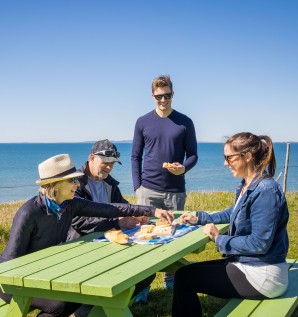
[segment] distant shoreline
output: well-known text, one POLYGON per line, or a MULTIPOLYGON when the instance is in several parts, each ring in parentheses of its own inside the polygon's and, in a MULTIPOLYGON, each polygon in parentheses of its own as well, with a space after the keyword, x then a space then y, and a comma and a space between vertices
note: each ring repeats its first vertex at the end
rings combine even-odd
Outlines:
MULTIPOLYGON (((197 193, 205 193, 209 194, 220 193, 234 193, 234 191, 191 191, 186 193, 186 194, 197 193)), ((1 205, 10 204, 16 204, 20 203, 25 202, 33 197, 35 196, 33 196, 26 199, 20 200, 16 200, 5 202, 0 202, 0 207, 1 205)), ((286 194, 298 194, 298 191, 287 191, 286 194)), ((134 197, 134 195, 131 195, 123 194, 123 196, 130 197, 134 197)))

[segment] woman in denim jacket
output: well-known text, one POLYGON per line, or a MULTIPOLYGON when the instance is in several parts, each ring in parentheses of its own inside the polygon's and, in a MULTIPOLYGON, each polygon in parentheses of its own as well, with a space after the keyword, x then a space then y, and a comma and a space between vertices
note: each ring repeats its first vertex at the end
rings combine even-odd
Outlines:
POLYGON ((228 166, 234 177, 242 178, 242 182, 236 190, 235 202, 233 206, 225 210, 212 214, 201 211, 197 211, 196 216, 186 213, 181 216, 181 223, 198 224, 205 225, 203 230, 216 245, 219 251, 224 255, 224 259, 196 263, 183 267, 176 272, 175 277, 173 304, 173 317, 186 316, 202 316, 201 305, 196 293, 202 293, 223 298, 237 298, 260 299, 278 297, 286 291, 288 284, 288 266, 286 262, 286 256, 288 249, 288 237, 286 228, 289 216, 286 199, 279 184, 272 178, 275 172, 276 162, 271 138, 267 136, 259 136, 246 132, 241 132, 227 139, 224 149, 225 166, 228 166), (214 224, 229 223, 229 235, 221 235, 214 224))

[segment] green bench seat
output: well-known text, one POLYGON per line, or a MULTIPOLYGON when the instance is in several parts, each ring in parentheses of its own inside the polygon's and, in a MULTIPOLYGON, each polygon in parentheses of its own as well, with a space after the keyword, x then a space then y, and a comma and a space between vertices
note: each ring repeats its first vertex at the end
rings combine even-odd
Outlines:
POLYGON ((297 260, 286 260, 290 264, 289 273, 289 285, 288 289, 285 294, 280 297, 272 299, 261 300, 257 300, 239 299, 234 298, 229 301, 214 317, 272 317, 290 317, 293 313, 298 304, 298 264, 297 260))

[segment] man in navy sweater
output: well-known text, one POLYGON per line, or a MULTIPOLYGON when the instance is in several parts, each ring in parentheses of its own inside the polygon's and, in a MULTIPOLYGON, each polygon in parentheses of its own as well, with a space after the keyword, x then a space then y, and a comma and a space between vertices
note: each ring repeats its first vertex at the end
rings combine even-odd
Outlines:
MULTIPOLYGON (((174 94, 173 87, 170 76, 158 76, 152 83, 152 96, 156 105, 154 110, 137 119, 135 126, 131 157, 133 185, 138 199, 138 204, 154 206, 168 210, 184 210, 186 197, 185 180, 184 174, 197 164, 197 142, 194 124, 190 118, 172 108, 172 101, 174 94), (163 162, 173 163, 171 168, 163 168, 163 162)), ((166 273, 165 280, 165 287, 172 288, 173 284, 173 277, 166 273)))

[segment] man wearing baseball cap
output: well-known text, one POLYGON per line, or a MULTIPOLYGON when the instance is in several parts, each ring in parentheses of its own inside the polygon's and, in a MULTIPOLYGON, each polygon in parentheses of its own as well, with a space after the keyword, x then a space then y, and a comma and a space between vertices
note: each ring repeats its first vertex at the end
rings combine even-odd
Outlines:
POLYGON ((112 142, 107 139, 103 140, 101 140, 96 142, 92 147, 91 152, 95 155, 99 155, 103 162, 117 162, 122 165, 122 164, 119 159, 120 155, 120 154, 117 150, 117 148, 112 142))
MULTIPOLYGON (((106 138, 105 140, 100 140, 93 144, 88 160, 81 168, 80 170, 84 175, 79 178, 80 184, 76 191, 76 196, 89 200, 102 203, 129 203, 122 195, 118 186, 119 182, 110 175, 116 161, 117 162, 122 165, 121 161, 119 160, 120 156, 116 146, 106 138)), ((105 218, 85 217, 75 217, 72 223, 72 227, 69 232, 68 236, 68 240, 72 240, 80 236, 93 232, 100 232, 108 230, 112 228, 134 228, 137 224, 142 223, 147 221, 146 216, 145 218, 139 217, 114 218, 110 219, 105 218)))
MULTIPOLYGON (((104 203, 129 203, 122 195, 118 186, 119 182, 110 175, 116 161, 122 165, 121 161, 119 160, 120 156, 116 146, 110 140, 106 139, 98 141, 92 146, 88 161, 82 166, 80 170, 84 175, 79 178, 80 184, 76 191, 76 196, 89 200, 104 203)), ((93 232, 105 231, 114 228, 118 229, 133 228, 138 224, 143 224, 147 222, 147 217, 132 217, 110 218, 82 217, 75 217, 72 222, 72 226, 68 233, 68 240, 72 240, 80 236, 93 232)), ((136 294, 138 294, 144 289, 150 285, 156 276, 154 274, 146 279, 136 284, 136 294)), ((77 317, 86 317, 93 306, 87 305, 83 305, 73 314, 77 317)), ((137 295, 136 301, 139 300, 137 295)))

